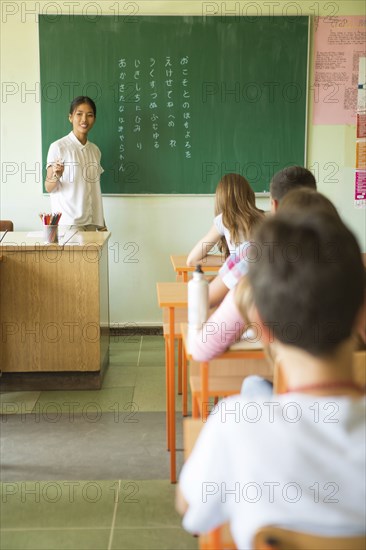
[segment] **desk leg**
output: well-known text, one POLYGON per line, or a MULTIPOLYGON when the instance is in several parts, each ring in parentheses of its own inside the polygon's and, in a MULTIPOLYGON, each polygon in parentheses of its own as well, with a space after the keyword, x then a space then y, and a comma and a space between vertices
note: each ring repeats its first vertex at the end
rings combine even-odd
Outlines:
POLYGON ((187 283, 188 281, 188 273, 187 271, 183 271, 183 282, 187 283))
POLYGON ((175 330, 174 307, 169 307, 169 358, 168 367, 169 375, 168 379, 169 387, 169 412, 170 452, 170 475, 171 483, 176 483, 176 456, 175 411, 175 359, 174 338, 175 330))
POLYGON ((185 351, 185 347, 183 345, 182 350, 182 404, 182 410, 183 416, 187 416, 188 414, 188 409, 187 405, 188 397, 188 371, 187 373, 188 367, 188 363, 185 351))
POLYGON ((182 367, 183 359, 182 354, 183 356, 183 349, 182 340, 180 337, 178 340, 178 395, 182 395, 182 367))
POLYGON ((170 409, 169 402, 169 350, 169 344, 168 340, 169 336, 165 336, 165 365, 166 387, 166 423, 167 445, 167 450, 170 451, 170 424, 169 413, 170 409))
POLYGON ((209 366, 208 362, 201 362, 201 400, 201 419, 206 420, 208 416, 209 403, 208 400, 208 370, 209 366))

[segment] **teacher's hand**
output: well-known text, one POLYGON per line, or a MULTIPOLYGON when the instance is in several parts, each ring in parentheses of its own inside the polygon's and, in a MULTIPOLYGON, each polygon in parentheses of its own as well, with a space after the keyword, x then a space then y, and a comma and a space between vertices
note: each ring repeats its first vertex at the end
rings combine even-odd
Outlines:
POLYGON ((64 171, 64 161, 60 159, 57 159, 55 163, 53 165, 53 177, 56 179, 60 179, 64 171))

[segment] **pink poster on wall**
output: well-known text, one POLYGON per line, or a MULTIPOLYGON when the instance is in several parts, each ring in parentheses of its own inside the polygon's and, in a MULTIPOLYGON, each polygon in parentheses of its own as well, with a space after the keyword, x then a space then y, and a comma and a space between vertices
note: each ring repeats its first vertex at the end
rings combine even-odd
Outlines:
POLYGON ((355 176, 355 202, 359 201, 363 203, 363 205, 365 200, 366 202, 366 171, 356 171, 355 176))
POLYGON ((366 18, 362 16, 344 16, 342 17, 315 17, 314 73, 314 85, 312 89, 314 110, 313 111, 313 123, 326 125, 341 124, 356 124, 356 117, 359 70, 359 58, 365 55, 366 29, 366 18))

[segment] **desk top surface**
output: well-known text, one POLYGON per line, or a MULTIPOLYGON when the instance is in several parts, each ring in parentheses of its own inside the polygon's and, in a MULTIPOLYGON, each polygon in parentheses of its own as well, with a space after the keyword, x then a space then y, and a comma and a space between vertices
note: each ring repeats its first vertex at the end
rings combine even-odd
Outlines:
POLYGON ((0 249, 4 252, 7 250, 19 249, 24 250, 40 250, 52 248, 57 249, 69 248, 78 250, 84 247, 90 248, 101 248, 109 240, 111 232, 92 232, 69 230, 65 232, 60 233, 59 240, 59 244, 50 244, 44 242, 42 231, 22 232, 7 232, 0 242, 0 249))
POLYGON ((187 283, 175 282, 158 282, 157 285, 157 291, 159 307, 187 307, 188 301, 188 290, 187 283))
MULTIPOLYGON (((197 263, 200 263, 203 271, 216 271, 220 269, 224 262, 223 256, 219 255, 209 255, 197 263)), ((195 271, 195 266, 186 266, 187 255, 171 255, 170 257, 173 267, 175 271, 195 271)), ((365 267, 366 267, 366 252, 362 252, 362 256, 365 267)))
MULTIPOLYGON (((225 258, 221 255, 212 255, 207 255, 207 256, 198 262, 196 262, 200 264, 203 271, 218 271, 223 264, 225 258)), ((195 270, 196 266, 186 266, 187 254, 184 255, 171 255, 170 257, 174 270, 180 272, 186 271, 187 272, 191 272, 195 270)))

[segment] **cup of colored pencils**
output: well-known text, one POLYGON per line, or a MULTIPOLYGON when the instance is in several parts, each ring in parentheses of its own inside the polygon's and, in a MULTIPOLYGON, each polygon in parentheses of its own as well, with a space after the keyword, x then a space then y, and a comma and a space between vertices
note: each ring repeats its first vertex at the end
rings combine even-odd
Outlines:
POLYGON ((58 226, 62 213, 48 214, 43 213, 39 215, 42 221, 43 225, 43 233, 45 242, 51 244, 58 244, 58 226))

